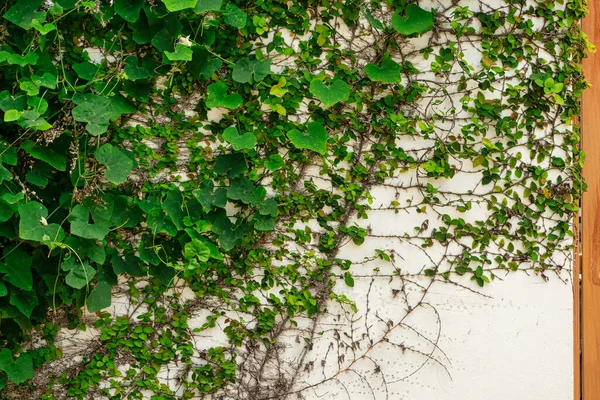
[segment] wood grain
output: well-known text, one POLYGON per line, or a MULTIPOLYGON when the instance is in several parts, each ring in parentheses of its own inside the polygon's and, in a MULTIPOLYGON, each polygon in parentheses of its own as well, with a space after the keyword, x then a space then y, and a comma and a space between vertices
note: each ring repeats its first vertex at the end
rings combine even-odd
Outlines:
MULTIPOLYGON (((584 59, 583 66, 587 80, 593 85, 583 93, 581 126, 582 130, 582 146, 587 156, 583 173, 589 189, 583 196, 582 210, 581 271, 582 276, 581 289, 581 392, 581 399, 586 400, 600 400, 600 208, 600 58, 597 52, 584 59)), ((600 9, 597 0, 590 0, 588 6, 589 12, 582 25, 591 42, 600 48, 600 9)), ((577 391, 577 360, 575 367, 576 384, 575 389, 575 399, 579 399, 577 391)), ((577 336, 575 336, 575 351, 577 354, 577 336)), ((574 324, 577 325, 577 316, 574 324)))

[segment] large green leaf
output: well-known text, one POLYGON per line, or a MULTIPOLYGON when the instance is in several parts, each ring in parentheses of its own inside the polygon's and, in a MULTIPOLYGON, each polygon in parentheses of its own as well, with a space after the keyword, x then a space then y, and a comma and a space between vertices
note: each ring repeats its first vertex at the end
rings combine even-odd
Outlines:
POLYGON ((166 7, 168 11, 172 12, 186 9, 193 8, 195 7, 198 0, 162 0, 166 7))
POLYGON ((156 61, 150 57, 145 57, 140 60, 135 56, 130 56, 125 60, 125 64, 124 71, 128 79, 133 80, 139 80, 149 78, 155 76, 154 70, 157 65, 156 61))
POLYGON ((187 68, 190 73, 194 78, 199 79, 202 77, 208 80, 222 65, 222 61, 218 58, 212 56, 206 49, 197 46, 193 48, 193 53, 192 62, 187 64, 187 68))
POLYGON ((90 214, 88 208, 79 204, 74 207, 69 216, 68 219, 71 224, 70 227, 71 234, 87 239, 101 240, 109 233, 109 228, 106 224, 98 223, 90 224, 89 222, 90 214))
POLYGON ((246 149, 252 149, 256 144, 256 138, 253 133, 247 131, 244 135, 240 135, 235 127, 229 127, 224 130, 223 134, 223 138, 229 143, 230 143, 235 151, 238 151, 246 149))
POLYGON ((22 28, 27 30, 31 28, 33 23, 36 22, 39 24, 43 23, 46 17, 46 13, 38 11, 44 0, 20 0, 4 14, 4 18, 22 28))
POLYGON ((73 255, 61 264, 61 269, 68 273, 66 277, 66 284, 76 289, 80 289, 86 286, 92 280, 96 273, 96 270, 90 266, 88 262, 79 260, 77 256, 73 254, 73 255))
POLYGON ((177 44, 174 52, 165 51, 165 56, 171 61, 191 61, 192 59, 193 53, 190 47, 186 46, 182 44, 177 44))
POLYGON ((5 250, 5 255, 4 262, 0 263, 0 273, 6 273, 3 280, 25 291, 31 291, 33 287, 33 280, 31 270, 32 257, 22 250, 16 247, 15 249, 5 250))
POLYGON ((392 17, 392 25, 394 29, 404 36, 408 36, 414 34, 423 34, 433 29, 434 17, 432 13, 423 9, 417 5, 413 4, 409 4, 406 9, 406 14, 403 16, 396 12, 392 17))
POLYGON ((106 167, 105 176, 107 180, 114 184, 121 184, 125 182, 133 169, 136 165, 135 159, 132 156, 121 149, 113 146, 107 143, 103 145, 95 151, 94 155, 97 161, 106 167))
POLYGON ((301 131, 297 129, 293 129, 287 132, 287 136, 295 147, 301 149, 308 149, 316 152, 322 155, 326 154, 327 148, 326 146, 328 135, 326 130, 320 123, 312 122, 307 125, 306 131, 301 131))
POLYGON ((91 292, 86 301, 87 305, 88 311, 94 313, 98 311, 111 305, 111 288, 109 284, 105 282, 99 282, 94 288, 91 292))
POLYGON ((20 216, 19 229, 19 237, 24 240, 29 240, 47 243, 56 241, 59 242, 64 239, 64 233, 62 228, 57 224, 48 224, 46 220, 48 216, 48 211, 44 205, 34 201, 19 206, 18 211, 20 216))
POLYGON ((210 11, 215 11, 220 10, 220 9, 222 5, 222 0, 198 0, 198 1, 195 7, 195 12, 198 13, 210 11))
POLYGON ((247 22, 247 14, 243 11, 233 4, 228 4, 225 9, 225 20, 224 18, 225 23, 233 27, 240 29, 245 27, 247 22))
POLYGON ((191 242, 185 244, 184 249, 184 257, 189 260, 189 259, 196 258, 201 262, 205 262, 209 259, 210 255, 210 250, 202 241, 194 238, 191 242))
POLYGON ((325 85, 321 80, 315 79, 311 81, 310 88, 310 92, 315 96, 327 107, 331 107, 339 102, 348 100, 350 93, 350 86, 345 82, 339 79, 334 79, 329 86, 325 85))
POLYGON ((390 58, 386 56, 381 62, 379 66, 372 64, 367 64, 364 68, 367 75, 371 81, 389 83, 397 83, 401 81, 401 75, 402 69, 399 64, 394 61, 390 58))
POLYGON ((210 180, 200 182, 199 188, 193 191, 193 195, 195 196, 205 212, 209 212, 213 205, 217 207, 224 208, 227 203, 227 190, 223 188, 218 188, 215 192, 214 186, 214 182, 210 180))
POLYGON ((55 149, 55 146, 49 146, 41 145, 37 144, 30 140, 26 140, 22 145, 23 150, 35 158, 43 161, 47 163, 56 169, 60 171, 65 171, 66 167, 67 159, 65 155, 66 151, 63 148, 61 153, 60 151, 61 149, 55 149))
POLYGON ((243 58, 236 62, 233 68, 232 75, 232 79, 237 82, 244 83, 250 82, 253 78, 255 82, 261 81, 270 73, 271 59, 259 60, 255 59, 243 58))
POLYGON ((34 377, 34 370, 32 358, 28 353, 23 353, 15 360, 13 360, 13 353, 7 348, 5 348, 0 351, 0 370, 5 371, 8 377, 13 383, 18 384, 25 382, 25 381, 34 377))
POLYGON ((143 6, 145 2, 144 0, 114 0, 114 11, 125 20, 129 22, 136 22, 139 18, 140 11, 143 6))
POLYGON ((24 315, 29 319, 33 310, 39 303, 38 297, 36 296, 35 292, 28 292, 17 290, 11 289, 10 304, 14 306, 24 315))
POLYGON ((238 93, 232 94, 227 94, 228 87, 223 81, 219 81, 208 86, 209 94, 207 99, 206 104, 208 108, 223 107, 231 109, 237 108, 242 102, 242 98, 238 93))
POLYGON ((121 96, 104 97, 89 93, 82 94, 77 92, 72 99, 77 106, 72 110, 72 116, 75 121, 87 123, 86 130, 93 135, 99 135, 106 132, 110 122, 115 120, 124 114, 136 112, 136 108, 121 96))

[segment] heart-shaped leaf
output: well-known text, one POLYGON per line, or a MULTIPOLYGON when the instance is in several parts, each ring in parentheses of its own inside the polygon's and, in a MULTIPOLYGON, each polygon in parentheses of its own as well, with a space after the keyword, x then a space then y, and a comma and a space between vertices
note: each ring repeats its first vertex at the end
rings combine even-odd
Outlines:
POLYGON ((256 83, 257 82, 262 80, 270 73, 271 59, 259 60, 252 60, 248 58, 241 59, 233 66, 232 79, 237 82, 244 83, 250 82, 253 77, 256 83))
POLYGON ((394 29, 404 36, 408 36, 414 34, 423 34, 433 29, 434 15, 430 12, 425 10, 414 4, 409 4, 406 9, 406 13, 403 17, 399 13, 395 13, 392 17, 392 25, 394 29))
POLYGON ((124 71, 128 79, 133 80, 137 80, 149 78, 154 76, 154 70, 157 64, 153 58, 149 57, 144 57, 141 61, 135 56, 130 56, 125 60, 125 64, 124 71))
POLYGON ((233 4, 228 4, 225 10, 225 20, 224 18, 225 23, 229 25, 238 29, 245 28, 247 21, 247 14, 243 11, 233 4))
POLYGON ((222 0, 199 0, 196 6, 194 11, 197 13, 205 12, 210 11, 219 11, 222 5, 222 0))
POLYGON ((316 79, 310 82, 310 92, 315 96, 327 107, 331 107, 339 102, 348 100, 350 93, 350 86, 345 82, 339 79, 334 79, 329 86, 325 85, 322 81, 316 79))
POLYGON ((164 53, 167 58, 171 61, 191 61, 193 53, 189 47, 182 44, 177 44, 174 52, 165 51, 164 53))
POLYGON ((240 135, 235 127, 228 127, 223 134, 223 138, 229 143, 230 143, 235 151, 238 151, 246 149, 252 149, 256 144, 256 138, 253 133, 249 132, 242 135, 240 135))
POLYGON ((45 217, 48 217, 48 211, 44 205, 34 201, 19 206, 18 211, 20 216, 19 229, 19 237, 25 240, 29 240, 47 243, 56 241, 61 242, 64 238, 64 233, 62 227, 57 224, 48 224, 45 217))
POLYGON ((326 145, 328 136, 325 128, 320 123, 312 122, 308 124, 305 132, 293 128, 291 131, 287 132, 287 136, 295 147, 301 149, 308 149, 316 152, 322 155, 326 153, 327 149, 326 145))
POLYGON ((35 292, 28 292, 17 290, 11 289, 10 304, 14 306, 24 315, 28 318, 30 317, 33 310, 39 303, 38 297, 35 294, 35 292))
POLYGON ((46 17, 46 13, 38 11, 44 0, 20 0, 4 14, 4 18, 16 25, 27 30, 31 28, 34 21, 42 24, 46 17))
POLYGON ((77 92, 72 98, 73 102, 77 105, 72 111, 73 120, 87 123, 86 130, 93 135, 99 135, 106 132, 109 125, 109 121, 114 121, 123 114, 136 112, 136 108, 121 96, 104 97, 89 93, 82 94, 77 92))
POLYGON ((390 83, 397 83, 401 81, 401 77, 400 74, 402 70, 399 64, 394 61, 388 57, 382 60, 379 66, 372 64, 367 64, 364 68, 367 75, 371 81, 390 83))
POLYGON ((198 0, 162 0, 166 7, 168 11, 173 12, 195 7, 198 0))
POLYGON ((105 144, 95 151, 94 155, 97 161, 106 167, 105 176, 107 180, 114 184, 121 184, 125 182, 133 169, 137 164, 132 155, 119 148, 113 146, 109 144, 105 144))
POLYGON ((72 256, 63 262, 61 266, 62 271, 68 272, 66 279, 66 283, 73 288, 80 289, 86 286, 92 280, 96 273, 96 270, 90 266, 88 262, 79 260, 75 255, 72 256))
POLYGON ((196 258, 201 262, 205 262, 209 259, 210 255, 210 250, 201 240, 197 239, 193 239, 191 242, 187 243, 184 247, 184 257, 189 260, 195 258, 196 258))
POLYGON ((103 309, 111 305, 111 288, 109 284, 105 282, 99 282, 94 288, 91 292, 86 301, 88 311, 94 313, 103 309))
POLYGON ((136 22, 139 18, 140 11, 143 6, 145 2, 144 0, 114 0, 114 11, 125 20, 132 23, 136 22))
POLYGON ((208 80, 222 65, 222 61, 216 57, 212 57, 210 53, 204 49, 196 46, 193 50, 192 62, 187 64, 187 68, 190 73, 194 78, 199 79, 202 77, 208 80))
POLYGON ((39 145, 29 140, 23 142, 22 147, 28 154, 35 158, 43 161, 60 171, 65 171, 66 169, 67 158, 65 156, 65 149, 55 145, 39 145))
POLYGON ((8 348, 4 348, 0 353, 0 370, 5 371, 8 377, 13 383, 18 384, 25 382, 25 381, 34 377, 34 371, 32 357, 27 353, 23 353, 15 360, 13 360, 13 354, 8 348))
POLYGON ((33 280, 31 270, 31 266, 32 258, 26 253, 17 247, 8 251, 5 250, 5 255, 4 262, 0 264, 0 273, 6 273, 3 279, 6 281, 19 288, 26 291, 31 291, 33 287, 33 280))
POLYGON ((109 233, 109 228, 106 224, 99 223, 89 224, 89 210, 83 205, 78 204, 74 207, 69 216, 68 219, 71 224, 70 229, 72 234, 87 239, 101 240, 109 233))
POLYGON ((237 108, 242 102, 242 98, 238 93, 232 94, 227 94, 228 86, 224 82, 220 81, 208 86, 209 95, 206 101, 207 108, 223 107, 231 109, 237 108))

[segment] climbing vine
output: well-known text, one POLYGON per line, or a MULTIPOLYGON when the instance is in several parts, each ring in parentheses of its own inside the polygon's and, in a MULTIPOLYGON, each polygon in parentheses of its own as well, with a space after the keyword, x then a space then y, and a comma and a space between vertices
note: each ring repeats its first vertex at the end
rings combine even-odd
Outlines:
POLYGON ((110 0, 10 0, 0 8, 0 125, 0 398, 184 399, 201 398, 282 399, 295 395, 309 397, 325 385, 350 399, 346 379, 359 379, 374 398, 389 395, 389 385, 411 374, 384 370, 374 353, 381 351, 409 352, 439 366, 437 336, 426 337, 409 317, 418 311, 438 313, 426 302, 430 287, 444 284, 475 291, 511 270, 547 278, 570 263, 574 233, 572 225, 584 185, 580 177, 584 155, 579 149, 579 98, 586 85, 579 62, 591 46, 577 24, 586 13, 583 0, 499 0, 491 2, 384 0, 110 0), (95 338, 92 345, 65 347, 65 334, 85 330, 95 338), (428 350, 398 340, 399 331, 426 339, 428 350), (369 308, 374 295, 390 298, 391 310, 369 308), (366 308, 357 307, 357 293, 366 298, 366 308))

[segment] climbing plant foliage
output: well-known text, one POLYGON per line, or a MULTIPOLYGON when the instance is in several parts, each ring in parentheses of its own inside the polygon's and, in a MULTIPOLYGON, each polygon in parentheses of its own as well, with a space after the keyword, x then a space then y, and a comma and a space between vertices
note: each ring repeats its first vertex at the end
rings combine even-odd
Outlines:
MULTIPOLYGON (((427 307, 425 295, 433 283, 477 290, 508 271, 529 271, 545 278, 570 260, 574 217, 583 185, 580 175, 584 155, 579 151, 579 98, 586 85, 580 63, 589 44, 577 24, 586 11, 582 0, 500 0, 491 2, 423 2, 408 0, 111 0, 11 0, 2 3, 0 29, 0 248, 0 397, 29 398, 193 399, 217 395, 242 399, 284 399, 292 395, 308 396, 321 385, 332 384, 343 394, 342 376, 369 369, 375 376, 387 375, 369 354, 379 346, 432 358, 430 354, 392 341, 393 333, 408 328, 407 316, 427 307), (56 341, 57 331, 88 328, 98 335, 76 364, 59 364, 69 349, 56 341), (368 295, 383 281, 379 294, 399 302, 390 319, 370 316, 353 301, 353 291, 368 287, 368 295), (394 229, 381 233, 370 222, 380 211, 394 216, 394 229), (360 319, 366 331, 349 339, 340 333, 360 319), (173 386, 161 374, 175 364, 180 367, 173 386), (302 380, 313 369, 319 369, 319 383, 302 380), (124 296, 131 308, 123 312, 114 300, 124 296), (334 318, 340 328, 323 328, 326 318, 334 318), (220 345, 206 340, 216 331, 222 336, 220 345), (313 355, 321 336, 331 342, 313 355), (296 343, 301 353, 292 355, 285 343, 296 343), (376 239, 387 239, 392 245, 380 248, 376 239), (200 314, 203 322, 192 326, 190 320, 200 314), (349 316, 344 326, 334 315, 349 316)), ((375 398, 391 379, 368 389, 375 398)))

